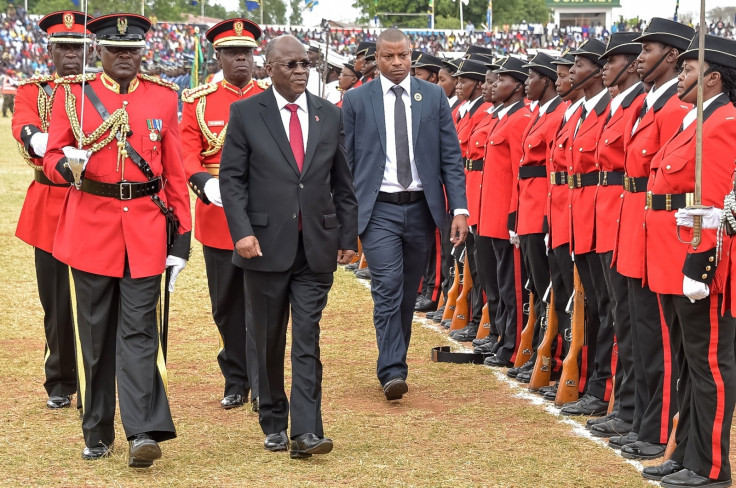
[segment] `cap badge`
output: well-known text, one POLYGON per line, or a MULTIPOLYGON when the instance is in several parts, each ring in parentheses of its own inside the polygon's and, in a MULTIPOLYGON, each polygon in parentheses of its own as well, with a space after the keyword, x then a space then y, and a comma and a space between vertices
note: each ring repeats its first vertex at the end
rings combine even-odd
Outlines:
POLYGON ((244 25, 242 21, 237 21, 233 23, 233 28, 235 32, 236 36, 242 36, 243 28, 244 30, 244 25))
POLYGON ((128 22, 127 18, 121 17, 119 17, 117 21, 117 27, 119 34, 123 35, 126 34, 128 26, 128 22))
POLYGON ((74 16, 72 13, 68 12, 63 15, 63 22, 65 27, 69 30, 71 30, 74 24, 74 16))

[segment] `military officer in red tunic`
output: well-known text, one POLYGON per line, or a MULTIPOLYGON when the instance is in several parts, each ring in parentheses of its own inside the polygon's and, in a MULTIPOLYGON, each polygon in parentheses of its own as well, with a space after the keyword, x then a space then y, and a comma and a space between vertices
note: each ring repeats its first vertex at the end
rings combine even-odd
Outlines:
MULTIPOLYGON (((646 229, 646 273, 650 289, 658 294, 663 316, 670 329, 673 343, 678 351, 679 376, 677 393, 680 419, 676 431, 677 446, 670 459, 661 465, 644 469, 643 476, 660 480, 663 487, 731 487, 731 471, 729 457, 731 427, 736 397, 736 361, 734 357, 734 342, 736 323, 729 310, 723 310, 724 286, 729 279, 727 263, 721 263, 717 248, 718 236, 715 229, 703 228, 700 242, 693 243, 693 229, 679 228, 675 210, 691 205, 696 183, 695 170, 697 111, 694 107, 685 117, 678 131, 662 147, 652 161, 652 173, 647 194, 646 229)), ((704 55, 701 190, 702 206, 721 207, 724 195, 731 191, 736 145, 736 55, 736 41, 714 36, 705 36, 704 55)), ((677 96, 686 103, 696 103, 698 78, 698 34, 680 57, 684 65, 677 84, 677 96)))
POLYGON ((47 406, 53 409, 67 407, 77 385, 74 345, 74 334, 68 266, 52 256, 53 243, 62 204, 69 187, 68 183, 53 183, 43 173, 43 157, 46 151, 53 93, 57 77, 81 74, 85 49, 91 54, 91 41, 85 28, 85 15, 79 12, 60 11, 49 14, 39 21, 39 27, 48 34, 48 50, 57 72, 53 75, 35 77, 21 82, 17 92, 12 122, 12 130, 22 156, 34 170, 34 180, 29 186, 16 230, 16 236, 34 247, 36 272, 39 296, 44 312, 44 325, 46 341, 45 368, 46 379, 44 386, 48 395, 47 406))
POLYGON ((166 266, 172 266, 170 290, 189 253, 190 205, 182 159, 177 114, 177 86, 139 73, 146 33, 152 24, 145 17, 128 13, 102 16, 88 22, 88 29, 96 35, 103 73, 65 78, 57 88, 49 131, 48 151, 44 157, 44 172, 55 184, 77 180, 71 170, 77 160, 84 166, 79 184, 69 188, 60 215, 52 255, 71 267, 75 286, 78 318, 79 386, 83 409, 82 428, 86 446, 82 452, 83 459, 92 460, 110 455, 114 438, 116 383, 122 422, 129 445, 129 467, 148 467, 162 455, 158 443, 176 437, 167 396, 166 367, 159 337, 157 313, 161 287, 161 276, 166 266), (167 247, 167 227, 171 228, 173 244, 167 247))
POLYGON ((214 320, 219 330, 221 347, 218 356, 218 362, 225 381, 224 397, 221 402, 222 408, 229 409, 242 406, 251 390, 252 408, 257 410, 257 367, 253 338, 246 339, 246 310, 243 271, 231 263, 233 246, 222 205, 219 187, 219 168, 221 151, 227 129, 230 105, 234 102, 264 91, 264 85, 252 79, 253 52, 262 31, 254 22, 240 18, 221 21, 207 31, 206 36, 215 49, 217 59, 222 65, 224 79, 184 91, 182 95, 183 111, 180 126, 185 171, 191 189, 197 197, 195 208, 195 238, 202 243, 214 320))

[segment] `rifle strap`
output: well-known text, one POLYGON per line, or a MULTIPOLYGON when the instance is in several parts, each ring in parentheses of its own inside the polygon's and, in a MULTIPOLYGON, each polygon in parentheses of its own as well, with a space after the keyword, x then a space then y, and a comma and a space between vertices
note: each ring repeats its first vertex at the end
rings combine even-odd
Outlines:
POLYGON ((478 353, 451 352, 451 346, 438 346, 431 349, 431 360, 434 362, 446 362, 460 364, 465 364, 469 363, 476 364, 483 364, 486 355, 478 353))

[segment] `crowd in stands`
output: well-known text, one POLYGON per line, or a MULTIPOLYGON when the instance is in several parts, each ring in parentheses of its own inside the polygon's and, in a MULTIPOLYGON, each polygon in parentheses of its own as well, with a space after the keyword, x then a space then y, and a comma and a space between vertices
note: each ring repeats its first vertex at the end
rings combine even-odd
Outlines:
MULTIPOLYGON (((486 32, 476 29, 435 31, 421 30, 407 30, 415 49, 434 54, 441 52, 461 52, 474 44, 494 49, 501 56, 511 54, 525 55, 528 50, 541 48, 559 50, 575 47, 589 37, 593 37, 605 40, 611 32, 643 29, 645 22, 633 26, 622 22, 611 27, 610 31, 601 25, 560 28, 553 24, 532 24, 506 25, 498 27, 496 32, 486 32)), ((49 73, 53 68, 46 49, 45 35, 38 27, 37 22, 41 16, 27 15, 22 8, 9 5, 7 12, 0 14, 0 72, 4 73, 9 70, 17 78, 49 73)), ((182 69, 189 67, 193 57, 196 36, 200 36, 203 52, 207 54, 207 44, 203 34, 209 26, 160 22, 148 34, 148 51, 145 56, 143 66, 170 79, 183 76, 182 69)), ((333 29, 328 33, 320 28, 274 26, 265 28, 261 41, 264 46, 273 37, 289 32, 308 44, 310 41, 329 42, 331 48, 339 54, 350 56, 361 41, 374 41, 380 31, 376 29, 357 29, 353 30, 333 29)), ((709 33, 733 38, 736 31, 732 23, 719 20, 710 24, 709 33)), ((96 60, 92 58, 89 65, 94 65, 96 60)))

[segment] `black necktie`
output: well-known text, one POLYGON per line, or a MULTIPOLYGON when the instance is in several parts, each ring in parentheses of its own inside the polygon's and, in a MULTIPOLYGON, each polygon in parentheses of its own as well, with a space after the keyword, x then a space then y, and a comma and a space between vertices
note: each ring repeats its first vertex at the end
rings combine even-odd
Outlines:
POLYGON ((405 107, 402 97, 404 90, 401 86, 397 85, 391 88, 395 95, 394 118, 395 141, 396 151, 397 175, 398 182, 405 188, 408 188, 412 183, 407 126, 405 107))

